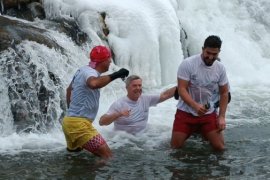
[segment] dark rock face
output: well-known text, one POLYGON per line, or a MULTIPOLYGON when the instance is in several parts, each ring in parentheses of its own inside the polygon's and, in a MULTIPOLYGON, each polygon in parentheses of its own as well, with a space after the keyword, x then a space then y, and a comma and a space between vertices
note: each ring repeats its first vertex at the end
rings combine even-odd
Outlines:
POLYGON ((61 19, 53 21, 55 23, 50 25, 54 26, 57 31, 64 33, 69 37, 71 37, 74 42, 78 45, 82 45, 84 43, 88 40, 88 38, 87 34, 81 31, 77 23, 74 21, 69 20, 65 19, 61 19))
MULTIPOLYGON (((34 41, 40 44, 43 44, 51 48, 61 49, 61 47, 54 41, 45 35, 47 31, 16 20, 12 20, 8 18, 1 16, 0 17, 0 51, 1 51, 20 43, 24 40, 27 40, 34 41)), ((71 37, 76 44, 80 45, 86 42, 88 38, 86 34, 80 31, 80 30, 77 24, 73 21, 68 21, 64 19, 63 20, 59 20, 59 22, 52 23, 51 25, 55 27, 59 32, 62 32, 66 34, 71 37)))
POLYGON ((35 17, 36 18, 44 19, 45 17, 45 13, 43 8, 42 5, 39 0, 4 0, 3 3, 0 4, 0 10, 1 14, 7 15, 23 19, 30 21, 33 21, 35 17))
POLYGON ((61 47, 57 45, 54 41, 49 38, 44 34, 46 31, 42 29, 37 28, 28 24, 20 22, 21 21, 12 20, 2 16, 0 16, 0 51, 1 51, 20 43, 24 40, 28 40, 37 42, 38 43, 43 44, 51 48, 61 49, 61 47))
POLYGON ((3 6, 2 9, 18 8, 19 7, 22 5, 29 4, 33 2, 43 3, 42 2, 42 0, 4 0, 3 2, 2 0, 1 6, 3 6))
MULTIPOLYGON (((187 43, 188 37, 186 32, 183 28, 181 28, 180 32, 180 41, 182 45, 182 49, 184 57, 185 58, 189 57, 190 55, 187 43)), ((180 27, 181 27, 183 27, 182 26, 180 22, 180 27)))
MULTIPOLYGON (((49 68, 49 65, 42 64, 45 68, 40 68, 39 60, 44 62, 46 55, 40 59, 36 55, 33 61, 31 54, 31 50, 38 54, 49 48, 60 52, 60 54, 66 54, 66 50, 60 46, 54 38, 50 37, 52 31, 57 31, 65 34, 69 37, 79 46, 92 40, 85 33, 81 31, 76 21, 71 18, 67 19, 48 20, 44 21, 42 19, 46 17, 40 1, 28 0, 3 0, 0 9, 0 62, 1 82, 6 83, 5 96, 8 97, 5 101, 10 103, 10 107, 5 108, 10 110, 8 117, 13 118, 17 132, 31 132, 36 131, 41 132, 45 132, 57 123, 64 115, 67 108, 66 106, 65 91, 63 87, 63 81, 58 77, 57 70, 49 68), (34 48, 27 51, 30 45, 26 46, 27 40, 35 42, 33 46, 34 48), (29 22, 7 18, 11 16, 27 20, 29 22), (43 47, 36 52, 40 44, 47 46, 43 50, 43 47), (42 22, 42 28, 36 24, 42 22), (9 15, 4 17, 1 14, 9 15)), ((106 41, 110 32, 105 22, 106 12, 95 13, 96 16, 101 16, 103 22, 96 22, 101 24, 102 29, 98 30, 97 34, 101 40, 106 41)), ((187 44, 187 35, 182 28, 181 35, 181 40, 185 57, 189 56, 187 44)), ((0 117, 0 135, 1 133, 1 122, 5 119, 0 117)), ((52 62, 56 59, 54 57, 50 57, 52 62)))
POLYGON ((36 60, 31 59, 30 55, 25 51, 23 46, 24 40, 34 41, 39 44, 41 44, 65 54, 65 50, 57 44, 57 42, 50 37, 50 33, 47 29, 55 30, 67 34, 76 44, 80 45, 87 41, 88 37, 85 33, 81 32, 76 22, 71 20, 67 20, 63 19, 44 24, 44 26, 49 26, 42 29, 34 25, 36 23, 29 23, 5 17, 0 15, 0 50, 1 54, 0 59, 0 70, 2 77, 7 85, 8 96, 10 103, 10 108, 14 122, 14 126, 17 132, 46 132, 63 118, 66 110, 65 90, 64 89, 61 80, 55 72, 58 71, 51 71, 48 67, 42 70, 36 60))
POLYGON ((17 132, 45 132, 52 127, 63 117, 66 109, 64 94, 65 93, 60 80, 57 75, 49 71, 44 71, 36 61, 32 60, 26 52, 25 52, 23 47, 17 48, 5 51, 5 57, 0 58, 1 71, 3 76, 1 78, 5 79, 7 85, 8 93, 11 105, 11 111, 13 116, 14 124, 16 127, 17 132))

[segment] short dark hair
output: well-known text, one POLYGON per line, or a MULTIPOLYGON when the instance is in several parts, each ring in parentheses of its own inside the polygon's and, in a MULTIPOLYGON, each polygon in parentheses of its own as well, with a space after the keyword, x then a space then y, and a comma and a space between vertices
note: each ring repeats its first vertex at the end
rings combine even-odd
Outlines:
POLYGON ((204 44, 204 48, 219 48, 220 50, 222 43, 222 42, 219 36, 213 35, 208 36, 205 40, 204 44))
POLYGON ((126 83, 126 87, 128 87, 131 83, 133 80, 142 79, 137 75, 132 75, 128 77, 125 82, 126 83))

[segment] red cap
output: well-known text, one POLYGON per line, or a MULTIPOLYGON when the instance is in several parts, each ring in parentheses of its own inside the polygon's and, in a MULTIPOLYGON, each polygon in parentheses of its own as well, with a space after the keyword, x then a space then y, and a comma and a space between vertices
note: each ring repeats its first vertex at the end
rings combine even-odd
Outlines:
POLYGON ((91 50, 90 55, 90 67, 95 68, 98 63, 105 61, 111 58, 111 53, 110 49, 105 46, 96 46, 91 50))

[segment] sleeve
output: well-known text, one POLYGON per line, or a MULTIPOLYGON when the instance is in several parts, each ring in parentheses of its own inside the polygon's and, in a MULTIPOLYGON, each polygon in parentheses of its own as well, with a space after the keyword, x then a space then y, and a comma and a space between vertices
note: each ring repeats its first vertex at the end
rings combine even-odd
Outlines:
POLYGON ((96 72, 98 71, 92 70, 90 68, 86 70, 85 69, 83 76, 84 74, 84 78, 86 82, 88 78, 91 77, 99 77, 99 74, 96 72))
POLYGON ((142 95, 143 99, 144 99, 145 103, 147 106, 148 107, 152 106, 156 106, 158 103, 160 99, 160 95, 142 95))
POLYGON ((177 76, 178 78, 183 80, 190 81, 190 74, 188 60, 184 60, 180 65, 178 69, 177 76))
POLYGON ((118 103, 119 105, 118 101, 114 101, 116 102, 112 103, 106 114, 109 115, 119 112, 119 108, 118 103))
POLYGON ((228 83, 228 80, 225 68, 224 66, 221 66, 221 70, 220 71, 221 73, 219 81, 219 86, 223 86, 228 83))

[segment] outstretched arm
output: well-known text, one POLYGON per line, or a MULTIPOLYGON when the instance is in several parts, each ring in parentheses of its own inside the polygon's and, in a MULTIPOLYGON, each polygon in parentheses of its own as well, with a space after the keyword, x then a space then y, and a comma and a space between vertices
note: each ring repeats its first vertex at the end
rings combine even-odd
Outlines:
POLYGON ((177 87, 173 87, 161 93, 160 96, 159 102, 162 102, 174 96, 175 92, 175 91, 177 87))
POLYGON ((124 111, 111 114, 110 115, 106 114, 102 115, 99 121, 99 123, 102 127, 104 125, 108 125, 110 124, 119 118, 119 117, 124 116, 129 116, 130 112, 130 110, 124 110, 124 111))
POLYGON ((87 83, 88 87, 90 87, 92 89, 96 89, 101 88, 105 86, 111 82, 112 81, 118 78, 124 78, 128 76, 129 72, 129 71, 123 68, 121 69, 120 70, 109 75, 106 75, 98 77, 90 77, 87 79, 87 83))
POLYGON ((98 89, 103 87, 110 83, 112 81, 109 75, 104 75, 106 76, 94 77, 89 77, 87 80, 87 84, 89 88, 94 89, 98 89))

